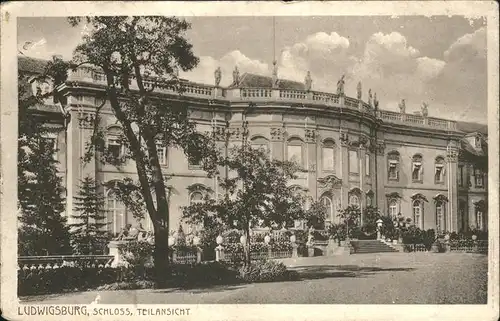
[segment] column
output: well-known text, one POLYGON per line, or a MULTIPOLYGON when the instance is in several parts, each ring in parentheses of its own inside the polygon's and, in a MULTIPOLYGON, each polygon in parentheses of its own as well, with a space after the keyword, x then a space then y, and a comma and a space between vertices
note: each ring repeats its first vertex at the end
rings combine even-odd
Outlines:
POLYGON ((348 133, 340 129, 340 140, 341 144, 340 151, 340 168, 339 175, 342 180, 341 191, 341 198, 340 196, 341 204, 341 209, 347 207, 348 203, 348 193, 349 171, 348 152, 349 140, 348 133))
POLYGON ((318 134, 316 129, 305 129, 306 148, 308 163, 307 161, 308 188, 310 192, 313 199, 317 199, 317 168, 318 164, 317 153, 317 146, 318 134))
POLYGON ((372 182, 373 186, 375 186, 375 197, 376 205, 383 213, 387 213, 387 207, 385 193, 385 183, 387 176, 387 166, 385 156, 385 144, 383 141, 379 141, 374 148, 375 152, 375 169, 374 173, 376 176, 376 182, 372 182))
POLYGON ((366 201, 366 197, 364 187, 364 181, 366 173, 365 164, 365 157, 366 151, 365 146, 361 144, 359 147, 359 151, 358 153, 359 157, 358 161, 359 165, 359 188, 361 192, 360 199, 361 221, 361 227, 362 225, 364 220, 363 215, 363 210, 365 206, 364 205, 366 201))
POLYGON ((449 202, 448 203, 447 214, 448 220, 447 225, 450 231, 458 231, 458 191, 457 182, 458 160, 458 151, 456 142, 450 142, 447 149, 447 172, 448 198, 449 202))

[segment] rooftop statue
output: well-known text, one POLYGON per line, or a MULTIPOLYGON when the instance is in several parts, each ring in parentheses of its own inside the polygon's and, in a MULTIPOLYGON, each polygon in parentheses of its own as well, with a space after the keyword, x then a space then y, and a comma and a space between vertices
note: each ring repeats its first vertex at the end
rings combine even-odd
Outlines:
POLYGON ((337 82, 337 94, 340 95, 344 95, 344 88, 345 82, 344 77, 345 79, 345 75, 342 75, 341 79, 337 82))
POLYGON ((272 88, 278 88, 278 81, 279 83, 278 76, 278 69, 277 62, 275 59, 273 62, 273 66, 272 83, 272 88))
POLYGON ((358 82, 357 89, 357 99, 360 100, 362 99, 362 87, 361 82, 358 82))
POLYGON ((403 114, 405 114, 405 107, 406 109, 405 103, 405 99, 402 99, 400 103, 399 104, 400 113, 403 114))
POLYGON ((233 85, 238 86, 239 84, 240 78, 239 71, 237 66, 235 66, 235 69, 233 71, 233 85))
POLYGON ((308 71, 304 82, 305 82, 305 86, 307 91, 310 91, 312 87, 312 80, 311 76, 310 71, 308 71))
POLYGON ((371 107, 372 105, 372 93, 371 89, 369 89, 368 94, 368 103, 371 107))
POLYGON ((221 72, 221 68, 219 67, 215 70, 214 74, 215 82, 215 86, 219 87, 218 86, 220 85, 222 73, 221 72))
POLYGON ((428 103, 424 102, 422 103, 421 112, 423 117, 428 117, 428 103))
POLYGON ((377 98, 376 92, 374 95, 374 108, 376 112, 378 110, 379 102, 377 98))

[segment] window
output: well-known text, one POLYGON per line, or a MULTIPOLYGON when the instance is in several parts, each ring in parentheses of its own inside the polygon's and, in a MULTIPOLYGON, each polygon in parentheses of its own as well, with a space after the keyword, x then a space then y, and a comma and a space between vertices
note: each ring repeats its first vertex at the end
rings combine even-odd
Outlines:
POLYGON ((438 201, 436 204, 436 227, 437 231, 445 231, 446 227, 444 217, 445 219, 445 209, 444 204, 442 201, 438 201))
POLYGON ((394 151, 394 152, 389 153, 388 158, 388 179, 391 180, 399 180, 399 153, 394 151))
POLYGON ((359 207, 360 203, 359 198, 357 195, 351 195, 349 198, 349 205, 355 206, 359 207))
POLYGON ((326 196, 323 196, 321 199, 321 204, 325 207, 327 212, 327 217, 324 219, 327 221, 334 222, 335 215, 334 214, 334 208, 333 203, 330 197, 326 196))
POLYGON ((120 232, 122 228, 124 228, 127 223, 126 220, 126 210, 124 205, 116 196, 113 190, 109 190, 106 197, 107 205, 107 210, 106 223, 108 223, 108 229, 111 229, 113 234, 116 234, 120 232))
POLYGON ((118 137, 108 137, 108 151, 112 156, 114 158, 120 158, 124 153, 124 147, 121 143, 118 137))
POLYGON ((396 216, 398 213, 398 205, 396 200, 391 200, 389 204, 389 215, 392 217, 396 216))
POLYGON ((444 160, 442 157, 438 157, 437 159, 436 157, 435 168, 435 182, 436 184, 440 184, 444 183, 444 175, 445 173, 444 160))
POLYGON ((368 177, 370 174, 370 156, 369 154, 365 154, 365 173, 368 177))
POLYGON ((483 186, 483 174, 481 170, 479 169, 475 169, 474 173, 475 175, 475 183, 476 187, 482 188, 483 186))
POLYGON ((413 202, 413 221, 415 226, 419 228, 422 228, 422 210, 423 204, 421 201, 417 200, 413 202))
POLYGON ((251 145, 252 149, 262 149, 266 151, 267 152, 269 152, 269 144, 267 139, 263 137, 256 137, 251 140, 251 145))
POLYGON ((464 171, 464 167, 463 165, 459 165, 458 182, 459 187, 463 187, 463 181, 464 171))
POLYGON ((335 162, 334 158, 335 152, 335 144, 334 142, 329 140, 324 142, 322 150, 322 162, 323 170, 328 171, 334 171, 335 162))
POLYGON ((192 192, 190 196, 189 202, 190 200, 190 205, 202 203, 204 199, 203 194, 200 192, 192 192))
POLYGON ((422 182, 422 174, 423 170, 422 165, 422 157, 419 155, 415 155, 412 160, 412 181, 415 182, 422 182))
POLYGON ((359 172, 358 152, 359 151, 353 150, 349 150, 349 155, 348 153, 349 161, 349 173, 356 174, 360 173, 359 172))
POLYGON ((160 165, 167 165, 167 149, 162 143, 158 142, 157 141, 156 145, 158 156, 159 161, 160 165))
POLYGON ((54 159, 56 159, 57 155, 57 141, 56 136, 51 136, 49 137, 42 137, 40 141, 40 146, 42 150, 46 151, 51 154, 52 154, 54 159))
POLYGON ((482 230, 484 229, 483 211, 477 211, 476 216, 477 225, 477 229, 482 230))
POLYGON ((303 157, 303 145, 301 140, 299 139, 292 139, 288 141, 287 150, 287 157, 290 162, 294 162, 301 166, 304 166, 303 157))
POLYGON ((368 195, 366 197, 366 204, 367 206, 371 206, 373 205, 372 202, 372 197, 368 195))

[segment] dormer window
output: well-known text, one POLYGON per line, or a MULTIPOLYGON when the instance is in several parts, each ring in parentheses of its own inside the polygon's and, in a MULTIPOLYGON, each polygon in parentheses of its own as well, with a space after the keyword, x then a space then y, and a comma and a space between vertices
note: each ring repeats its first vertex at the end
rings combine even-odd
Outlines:
POLYGON ((478 134, 476 137, 475 135, 475 147, 477 148, 481 148, 481 138, 478 134))

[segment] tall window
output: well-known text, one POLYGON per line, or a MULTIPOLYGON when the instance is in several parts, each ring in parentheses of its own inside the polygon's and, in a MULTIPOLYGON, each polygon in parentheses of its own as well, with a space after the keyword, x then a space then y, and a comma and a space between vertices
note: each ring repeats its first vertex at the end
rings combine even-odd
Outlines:
POLYGON ((190 205, 202 203, 204 198, 202 193, 197 191, 196 192, 192 192, 190 195, 190 200, 189 198, 190 204, 190 205))
POLYGON ((112 223, 107 226, 113 232, 111 233, 116 234, 120 232, 122 228, 124 228, 127 223, 126 209, 124 205, 116 196, 113 190, 109 189, 106 198, 107 210, 106 223, 112 223))
POLYGON ((413 221, 415 226, 419 228, 422 228, 422 216, 423 203, 419 200, 415 200, 413 203, 413 221))
POLYGON ((436 184, 440 184, 444 183, 445 168, 444 165, 445 165, 444 160, 442 157, 437 157, 435 163, 435 182, 436 184))
POLYGON ((354 150, 349 150, 348 159, 349 157, 349 173, 358 174, 359 172, 359 166, 358 155, 358 151, 354 150))
POLYGON ((422 182, 422 174, 423 170, 422 165, 422 156, 418 155, 415 155, 412 160, 412 181, 415 182, 422 182))
POLYGON ((464 171, 464 167, 463 165, 459 165, 458 182, 459 187, 463 187, 463 183, 464 179, 463 181, 464 171))
POLYGON ((321 199, 321 204, 326 208, 327 214, 326 221, 335 222, 334 207, 332 200, 329 196, 324 195, 321 199))
POLYGON ((113 136, 109 136, 107 140, 107 145, 108 151, 112 156, 114 158, 119 158, 123 156, 124 152, 124 147, 121 143, 118 137, 113 136))
POLYGON ((397 215, 398 213, 398 205, 397 201, 393 199, 389 203, 389 215, 392 216, 392 217, 397 215))
POLYGON ((287 150, 287 157, 290 162, 294 162, 301 166, 304 166, 303 155, 303 143, 300 139, 296 138, 293 138, 288 141, 287 150))
POLYGON ((370 174, 370 156, 369 154, 365 154, 365 175, 369 176, 370 174))
POLYGON ((398 181, 399 179, 399 170, 400 162, 399 164, 400 158, 399 153, 395 151, 394 151, 388 154, 388 179, 398 181))
POLYGON ((483 212, 481 211, 477 211, 476 214, 477 227, 479 230, 483 230, 484 228, 484 223, 483 212))
POLYGON ((439 201, 437 202, 436 203, 436 227, 437 231, 445 231, 446 228, 445 223, 445 206, 443 201, 439 201))
POLYGON ((482 188, 484 183, 483 178, 483 174, 481 170, 476 168, 474 171, 475 179, 475 183, 476 187, 482 188))
POLYGON ((335 144, 332 140, 328 140, 323 143, 322 152, 322 162, 323 170, 328 171, 334 171, 335 167, 335 162, 334 158, 335 152, 335 144))

